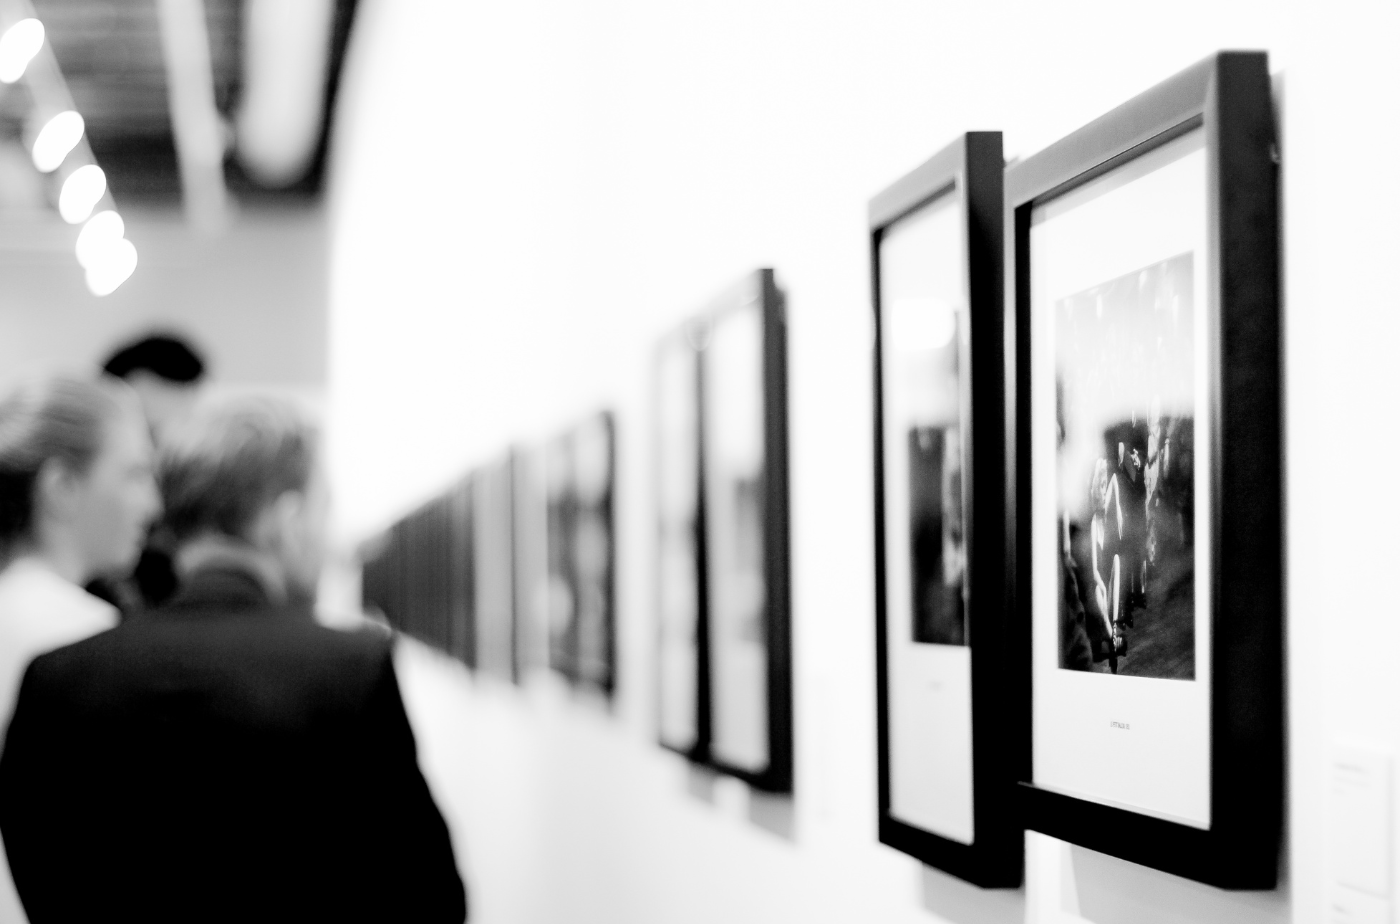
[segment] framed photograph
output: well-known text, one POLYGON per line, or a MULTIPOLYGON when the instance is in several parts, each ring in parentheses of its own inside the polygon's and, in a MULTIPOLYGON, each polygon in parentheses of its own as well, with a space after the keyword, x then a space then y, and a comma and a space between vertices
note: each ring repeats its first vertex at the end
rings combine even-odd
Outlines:
POLYGON ((875 335, 875 410, 876 583, 880 840, 980 887, 1016 887, 1022 882, 1022 830, 1009 802, 1025 741, 1017 664, 1007 658, 1009 597, 1005 589, 1005 371, 1003 275, 1003 158, 1000 132, 977 132, 964 135, 872 200, 869 210, 875 335))
POLYGON ((702 764, 709 760, 710 716, 705 538, 702 506, 700 394, 703 380, 699 346, 706 329, 704 322, 691 322, 662 342, 656 354, 655 391, 657 542, 658 737, 662 745, 702 764))
POLYGON ((517 667, 522 675, 541 668, 547 668, 549 663, 548 636, 549 570, 548 565, 546 479, 544 454, 534 447, 518 446, 511 450, 515 621, 517 667))
POLYGON ((700 428, 705 620, 710 701, 709 758, 712 765, 766 791, 792 791, 792 736, 787 452, 786 331, 783 297, 770 269, 757 270, 716 300, 705 314, 699 360, 700 428))
POLYGON ((453 619, 453 579, 455 567, 452 528, 452 510, 449 496, 444 492, 427 505, 424 511, 426 575, 426 621, 432 645, 444 652, 452 653, 455 643, 455 627, 453 619))
POLYGON ((1017 530, 1011 552, 1030 694, 1031 758, 1021 777, 1026 823, 1036 830, 1144 865, 1226 888, 1273 888, 1276 880, 1282 807, 1282 614, 1277 151, 1266 54, 1222 51, 1143 94, 1006 172, 1008 261, 1013 271, 1007 318, 1015 329, 1014 483, 1017 530))
POLYGON ((404 517, 359 549, 362 566, 361 600, 366 611, 378 611, 394 628, 474 666, 474 625, 471 618, 470 489, 465 482, 404 517))
POLYGON ((615 682, 615 542, 613 506, 615 474, 614 422, 610 412, 600 412, 581 423, 547 447, 546 468, 549 653, 550 665, 577 686, 611 696, 615 682))
POLYGON ((385 533, 383 550, 377 563, 379 603, 391 626, 400 632, 417 637, 415 602, 410 593, 412 585, 410 542, 411 529, 406 518, 395 522, 385 533))
POLYGON ((361 605, 366 614, 377 614, 391 625, 397 625, 396 605, 391 597, 395 589, 394 571, 396 564, 393 559, 394 547, 392 540, 392 530, 386 530, 361 544, 357 551, 357 556, 361 566, 361 605))
POLYGON ((484 674, 508 681, 518 680, 515 621, 515 595, 512 468, 510 455, 504 456, 479 468, 472 475, 472 580, 476 667, 484 674))
POLYGON ((405 518, 403 534, 407 568, 409 576, 407 621, 409 634, 428 645, 438 647, 441 641, 437 616, 433 607, 438 582, 435 570, 438 560, 431 505, 417 508, 405 518))
POLYGON ((474 532, 472 480, 464 478, 451 488, 446 496, 449 538, 448 575, 448 607, 450 631, 450 644, 447 651, 471 669, 477 667, 476 646, 474 532))

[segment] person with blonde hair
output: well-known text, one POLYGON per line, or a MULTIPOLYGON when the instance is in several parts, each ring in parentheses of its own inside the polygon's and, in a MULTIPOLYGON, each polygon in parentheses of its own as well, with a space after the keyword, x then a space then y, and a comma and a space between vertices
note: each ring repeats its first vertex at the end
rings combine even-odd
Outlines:
MULTIPOLYGON (((152 470, 152 450, 147 427, 135 398, 122 385, 59 375, 28 380, 0 400, 0 742, 7 730, 23 672, 34 657, 116 626, 118 618, 115 608, 84 591, 81 585, 100 574, 130 570, 139 552, 148 526, 161 510, 152 470)), ((0 924, 25 920, 6 867, 0 868, 0 924)))
POLYGON ((110 605, 82 591, 82 584, 97 576, 131 569, 148 528, 161 509, 154 477, 151 442, 138 403, 121 385, 61 375, 29 380, 0 401, 0 579, 0 722, 8 722, 23 669, 34 656, 115 626, 118 614, 110 605))

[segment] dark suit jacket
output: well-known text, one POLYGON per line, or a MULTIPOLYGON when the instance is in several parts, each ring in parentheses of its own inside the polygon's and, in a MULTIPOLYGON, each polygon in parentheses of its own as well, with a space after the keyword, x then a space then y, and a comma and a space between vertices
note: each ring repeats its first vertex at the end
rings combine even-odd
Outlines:
POLYGON ((231 569, 194 574, 169 605, 100 635, 39 657, 26 673, 0 762, 0 826, 16 884, 32 924, 54 921, 360 920, 461 922, 466 916, 465 894, 446 827, 421 775, 391 659, 391 639, 376 632, 342 633, 318 626, 304 608, 272 606, 254 579, 231 569))

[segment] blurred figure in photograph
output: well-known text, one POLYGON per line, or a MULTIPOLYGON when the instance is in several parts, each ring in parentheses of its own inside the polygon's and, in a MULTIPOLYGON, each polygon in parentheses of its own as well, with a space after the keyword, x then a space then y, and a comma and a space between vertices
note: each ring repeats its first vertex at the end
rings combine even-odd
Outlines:
POLYGON ((1085 608, 1078 570, 1071 551, 1079 528, 1063 515, 1059 518, 1060 534, 1060 668, 1070 670, 1091 671, 1095 662, 1096 644, 1089 631, 1097 622, 1091 620, 1085 608))
POLYGON ((1096 646, 1096 660, 1102 660, 1097 654, 1108 655, 1104 645, 1113 646, 1121 634, 1120 618, 1123 612, 1123 556, 1119 555, 1124 519, 1121 484, 1118 472, 1102 457, 1095 460, 1089 490, 1089 508, 1092 513, 1089 534, 1090 583, 1096 616, 1090 635, 1096 646))
POLYGON ((1194 472, 1193 445, 1193 417, 1168 417, 1159 415, 1152 420, 1147 473, 1147 517, 1149 562, 1158 567, 1173 557, 1193 553, 1194 472))
MULTIPOLYGON (((205 364, 198 351, 186 341, 172 334, 153 334, 127 344, 115 351, 103 366, 103 373, 125 382, 138 396, 153 439, 158 443, 166 433, 189 415, 199 397, 206 372, 205 364)), ((177 583, 172 558, 173 539, 166 528, 157 523, 148 537, 134 568, 97 576, 87 587, 89 591, 116 606, 125 617, 165 602, 175 590, 177 583)))
MULTIPOLYGON (((135 396, 116 384, 60 376, 31 380, 0 400, 0 578, 0 735, 9 721, 23 672, 33 657, 116 626, 118 615, 111 605, 85 592, 81 585, 99 572, 130 569, 160 503, 153 477, 150 439, 135 396)), ((0 922, 24 921, 6 869, 0 880, 0 922)))
POLYGON ((1146 589, 1148 558, 1148 492, 1146 484, 1149 436, 1148 423, 1136 419, 1119 422, 1104 432, 1105 458, 1115 477, 1118 495, 1117 529, 1107 531, 1111 547, 1110 554, 1117 554, 1121 563, 1121 591, 1116 622, 1127 627, 1134 627, 1134 615, 1147 606, 1146 589))
POLYGON ((158 454, 158 476, 182 587, 168 603, 103 634, 36 658, 25 676, 0 764, 0 824, 16 885, 31 921, 249 921, 288 920, 463 921, 467 904, 448 832, 421 773, 392 661, 392 639, 381 631, 339 632, 317 624, 311 609, 322 561, 328 497, 314 431, 285 403, 247 398, 205 406, 166 436, 158 454))

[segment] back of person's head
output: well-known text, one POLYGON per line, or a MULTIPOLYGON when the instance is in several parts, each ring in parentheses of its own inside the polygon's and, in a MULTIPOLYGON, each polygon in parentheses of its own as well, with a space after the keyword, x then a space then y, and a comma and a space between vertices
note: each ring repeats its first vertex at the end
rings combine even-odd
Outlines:
POLYGON ((208 534, 246 540, 257 516, 285 492, 306 492, 312 475, 317 438, 314 428, 291 404, 271 398, 242 397, 205 403, 171 434, 158 456, 158 479, 165 504, 165 522, 177 540, 184 541, 208 534))
POLYGON ((104 363, 103 372, 116 378, 129 379, 134 375, 143 372, 167 382, 182 385, 193 385, 203 379, 206 370, 204 361, 193 347, 183 339, 170 334, 153 334, 121 347, 104 363))
POLYGON ((291 403, 270 398, 243 397, 204 403, 165 439, 158 454, 158 479, 165 505, 165 523, 181 546, 202 539, 232 540, 272 556, 295 591, 313 589, 320 565, 324 505, 316 463, 318 436, 314 427, 291 403))
POLYGON ((120 450, 119 468, 95 490, 78 491, 77 507, 67 510, 72 530, 82 533, 71 538, 84 548, 86 563, 95 568, 118 567, 135 554, 146 524, 158 506, 150 484, 149 447, 133 402, 125 400, 120 385, 62 375, 30 379, 0 399, 0 560, 12 556, 19 546, 35 541, 45 501, 44 482, 61 483, 82 482, 103 452, 120 450), (144 484, 139 470, 133 476, 128 469, 144 465, 144 484), (114 432, 125 439, 113 441, 114 432))

